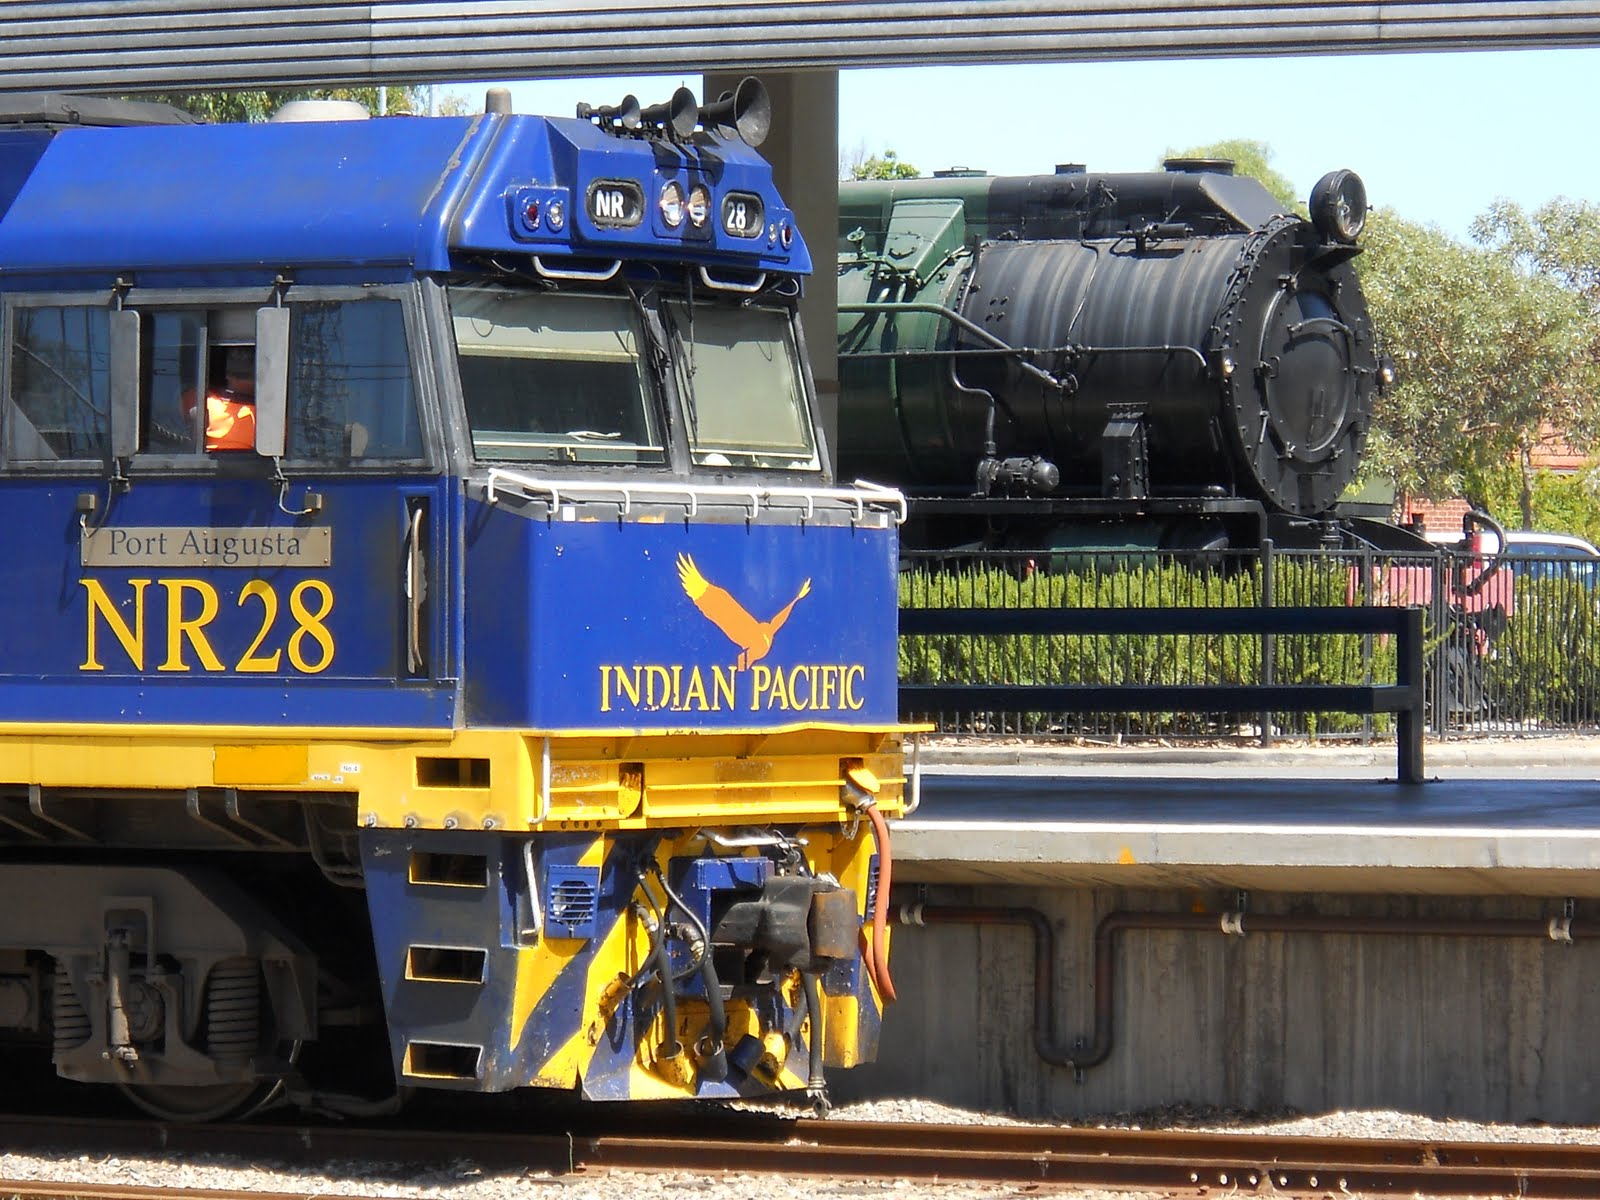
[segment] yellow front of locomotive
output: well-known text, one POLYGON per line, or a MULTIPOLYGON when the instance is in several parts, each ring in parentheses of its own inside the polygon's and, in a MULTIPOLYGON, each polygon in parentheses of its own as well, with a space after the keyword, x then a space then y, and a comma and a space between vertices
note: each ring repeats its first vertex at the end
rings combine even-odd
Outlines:
POLYGON ((363 866, 398 1074, 403 1085, 490 1090, 526 1086, 575 1087, 596 1099, 753 1096, 797 1088, 821 1095, 824 1069, 873 1059, 885 1002, 892 997, 884 916, 891 857, 887 820, 902 811, 907 791, 898 732, 815 725, 700 733, 526 736, 494 731, 460 734, 446 757, 416 759, 412 779, 367 779, 370 794, 393 798, 362 813, 363 866))

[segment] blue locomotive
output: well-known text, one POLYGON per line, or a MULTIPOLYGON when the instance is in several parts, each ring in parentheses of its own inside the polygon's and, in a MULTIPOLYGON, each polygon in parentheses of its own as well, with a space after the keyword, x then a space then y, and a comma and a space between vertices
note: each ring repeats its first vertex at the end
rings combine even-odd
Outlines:
POLYGON ((887 824, 910 800, 896 706, 895 575, 902 500, 891 490, 833 484, 794 306, 810 258, 754 144, 769 121, 764 91, 750 80, 719 105, 581 107, 574 119, 516 115, 496 93, 481 116, 201 124, 161 106, 36 95, 0 102, 0 320, 4 327, 0 477, 8 586, 0 594, 0 1034, 70 1079, 119 1085, 145 1109, 172 1119, 232 1116, 275 1096, 350 1112, 380 1110, 411 1089, 573 1088, 592 1098, 729 1097, 823 1088, 823 1068, 871 1059, 887 998, 887 824))

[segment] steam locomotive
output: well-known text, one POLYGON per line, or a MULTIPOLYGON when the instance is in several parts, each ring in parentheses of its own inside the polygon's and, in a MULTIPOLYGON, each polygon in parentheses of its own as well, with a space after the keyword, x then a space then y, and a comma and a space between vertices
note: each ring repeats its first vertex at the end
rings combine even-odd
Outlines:
POLYGON ((795 313, 809 255, 755 145, 771 120, 764 89, 749 80, 724 102, 584 107, 570 119, 514 114, 503 91, 478 116, 369 118, 345 109, 295 114, 327 119, 207 126, 163 106, 42 95, 0 101, 0 501, 8 574, 0 622, 0 1047, 70 1080, 114 1086, 163 1119, 221 1119, 279 1100, 351 1113, 384 1112, 419 1087, 486 1093, 541 1086, 599 1099, 823 1094, 824 1070, 873 1057, 888 980, 888 824, 907 800, 896 699, 896 492, 833 483, 795 313), (252 392, 232 377, 253 359, 252 392))
POLYGON ((911 495, 907 542, 934 547, 1134 547, 1169 550, 1253 546, 1269 535, 1282 545, 1319 545, 1357 537, 1393 548, 1417 548, 1418 541, 1370 517, 1383 509, 1341 509, 1342 498, 1357 475, 1375 399, 1393 380, 1352 264, 1368 208, 1364 185, 1350 170, 1330 172, 1312 190, 1309 220, 1287 212, 1260 184, 1217 160, 1170 160, 1164 172, 1110 174, 1063 166, 1054 175, 1002 178, 956 169, 925 179, 845 183, 839 191, 839 461, 843 476, 893 482, 911 495))

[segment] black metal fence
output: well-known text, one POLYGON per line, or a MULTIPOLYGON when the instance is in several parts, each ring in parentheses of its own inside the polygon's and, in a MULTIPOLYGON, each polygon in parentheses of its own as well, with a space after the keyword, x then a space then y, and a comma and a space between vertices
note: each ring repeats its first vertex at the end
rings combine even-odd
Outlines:
POLYGON ((1314 622, 1305 632, 1148 631, 1144 621, 1137 632, 1041 632, 1038 609, 1348 608, 1381 605, 1418 606, 1424 611, 1426 721, 1434 735, 1593 731, 1600 723, 1600 561, 1505 556, 1496 564, 1452 549, 1401 557, 1373 552, 1278 552, 1269 545, 1260 552, 1032 551, 908 555, 899 595, 905 629, 900 640, 900 671, 907 713, 952 733, 1039 738, 1131 739, 1301 736, 1366 739, 1394 734, 1392 715, 1265 710, 1273 689, 1306 685, 1349 687, 1397 683, 1396 640, 1381 634, 1338 632, 1314 622), (1226 695, 1260 695, 1262 702, 1240 711, 1102 711, 1051 709, 1048 689, 1064 686, 1106 688, 1212 688, 1226 695), (958 709, 928 698, 939 690, 976 687, 1039 688, 1031 696, 958 709), (935 609, 993 610, 984 632, 911 632, 941 628, 935 609))

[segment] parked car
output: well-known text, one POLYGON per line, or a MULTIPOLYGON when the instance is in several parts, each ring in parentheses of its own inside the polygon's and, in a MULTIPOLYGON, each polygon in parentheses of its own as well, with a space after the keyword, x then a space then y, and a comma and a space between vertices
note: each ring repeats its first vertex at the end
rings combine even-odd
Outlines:
MULTIPOLYGON (((1581 583, 1592 590, 1600 580, 1600 548, 1580 537, 1565 534, 1507 530, 1505 536, 1505 554, 1502 561, 1517 579, 1566 579, 1581 583)), ((1494 546, 1485 546, 1485 551, 1493 554, 1494 546)), ((1492 540, 1494 535, 1488 533, 1485 540, 1492 540)))

